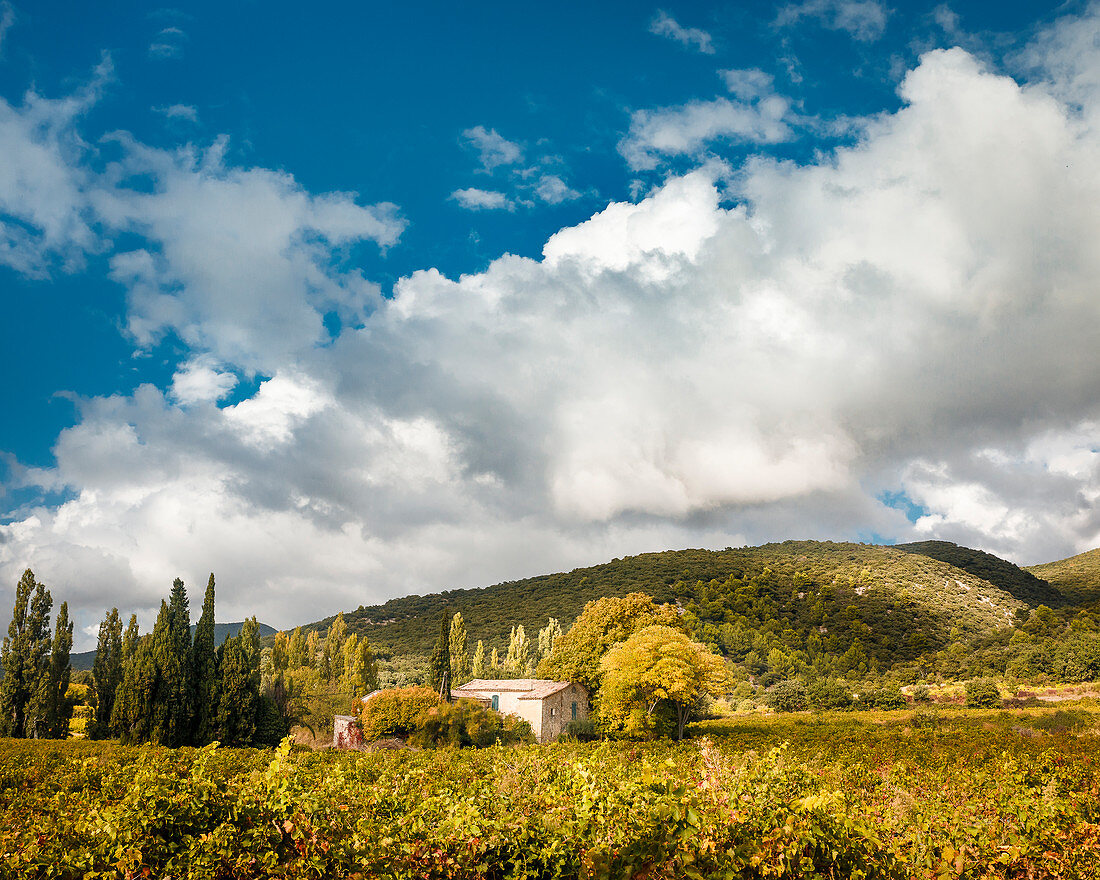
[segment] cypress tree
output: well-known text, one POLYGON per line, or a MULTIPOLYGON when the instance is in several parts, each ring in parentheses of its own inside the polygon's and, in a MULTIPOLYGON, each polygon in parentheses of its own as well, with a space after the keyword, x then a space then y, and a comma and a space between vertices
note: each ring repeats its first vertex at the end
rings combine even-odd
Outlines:
POLYGON ((94 722, 89 733, 91 738, 102 738, 108 735, 110 727, 110 720, 118 687, 122 676, 122 625, 120 616, 117 608, 113 608, 100 624, 96 654, 92 672, 96 696, 96 706, 94 722))
POLYGON ((127 643, 132 644, 125 661, 122 681, 117 692, 111 719, 111 728, 117 731, 123 743, 161 742, 167 727, 166 712, 160 711, 155 698, 162 690, 160 683, 160 666, 157 661, 156 646, 165 644, 167 640, 168 618, 168 604, 163 601, 152 634, 137 639, 136 615, 132 618, 124 639, 124 656, 127 652, 127 643), (130 642, 132 629, 134 643, 130 642))
POLYGON ((252 743, 256 735, 257 715, 260 701, 259 682, 259 661, 258 626, 254 617, 246 621, 237 635, 226 640, 223 644, 219 656, 220 685, 216 724, 221 742, 231 746, 246 746, 252 743))
POLYGON ((449 638, 450 630, 450 621, 445 611, 441 618, 440 633, 432 656, 430 669, 431 673, 431 686, 439 695, 441 700, 450 701, 451 697, 450 689, 451 683, 451 664, 449 638))
POLYGON ((27 705, 30 701, 31 691, 25 677, 26 658, 28 653, 27 634, 27 615, 30 596, 37 585, 32 570, 26 569, 16 588, 16 598, 11 622, 2 646, 2 658, 4 677, 0 690, 0 733, 6 736, 23 737, 27 705))
POLYGON ((41 724, 38 735, 54 739, 67 738, 74 705, 67 697, 71 674, 70 654, 72 643, 73 626, 68 617, 67 603, 62 602, 55 623, 53 640, 47 673, 40 686, 44 692, 40 698, 43 707, 41 724))
POLYGON ((190 669, 191 637, 187 594, 182 579, 175 578, 169 600, 166 622, 154 644, 156 660, 159 668, 158 687, 155 693, 155 741, 163 745, 177 747, 190 741, 192 732, 191 725, 194 703, 193 684, 190 669))
POLYGON ((215 719, 217 707, 217 656, 215 646, 215 580, 212 572, 209 578, 200 618, 196 626, 194 638, 191 648, 191 669, 194 685, 195 707, 192 740, 195 745, 204 745, 216 740, 215 719))

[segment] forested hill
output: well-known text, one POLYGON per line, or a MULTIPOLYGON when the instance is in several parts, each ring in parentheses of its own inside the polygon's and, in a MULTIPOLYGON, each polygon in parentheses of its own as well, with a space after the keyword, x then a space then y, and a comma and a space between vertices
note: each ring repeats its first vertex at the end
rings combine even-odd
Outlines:
POLYGON ((1027 567, 1028 572, 1046 580, 1056 587, 1071 601, 1077 604, 1091 603, 1100 600, 1100 549, 1096 549, 1058 561, 1027 567))
MULTIPOLYGON (((991 554, 944 541, 926 541, 895 545, 895 549, 927 556, 953 565, 993 584, 1008 593, 1032 606, 1044 604, 1053 609, 1068 603, 1065 597, 1049 580, 1037 576, 1033 569, 1027 570, 991 554)), ((1097 573, 1100 574, 1100 558, 1097 562, 1097 573)))
MULTIPOLYGON (((956 546, 952 552, 959 565, 935 557, 945 555, 943 547, 932 547, 930 552, 860 544, 788 540, 784 543, 719 551, 683 550, 644 554, 573 571, 539 576, 482 588, 403 597, 343 614, 349 631, 366 635, 374 646, 395 653, 428 653, 436 641, 441 611, 463 613, 472 645, 481 638, 490 647, 506 648, 511 626, 522 623, 531 638, 553 616, 567 629, 588 600, 642 590, 660 601, 679 601, 697 631, 722 649, 737 653, 732 642, 751 630, 776 629, 800 634, 793 642, 828 641, 832 650, 844 651, 855 640, 889 660, 939 649, 961 635, 982 635, 1011 625, 1017 614, 1039 604, 1061 604, 1058 592, 1003 560, 956 546)), ((333 617, 303 627, 325 632, 333 617)))

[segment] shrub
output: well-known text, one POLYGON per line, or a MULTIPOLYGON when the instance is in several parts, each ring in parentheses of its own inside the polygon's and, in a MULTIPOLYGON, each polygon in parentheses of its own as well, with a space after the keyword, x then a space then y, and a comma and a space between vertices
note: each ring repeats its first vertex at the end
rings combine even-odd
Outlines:
POLYGON ((808 689, 808 698, 810 703, 814 708, 825 709, 846 709, 852 707, 853 699, 850 689, 834 680, 822 680, 815 681, 808 689))
POLYGON ((261 696, 257 707, 256 730, 253 739, 254 745, 277 746, 288 733, 287 724, 277 705, 273 699, 267 696, 261 696))
POLYGON ((808 702, 806 688, 799 680, 787 680, 776 683, 768 691, 766 697, 767 704, 777 711, 782 712, 800 711, 807 708, 808 702))
POLYGON ((560 737, 561 740, 584 742, 594 741, 598 736, 595 724, 591 719, 586 718, 568 722, 563 732, 560 737))
POLYGON ((864 690, 859 696, 859 708, 887 710, 893 710, 906 708, 908 704, 904 694, 895 688, 879 688, 871 687, 864 690))
POLYGON ((1095 719, 1091 712, 1079 710, 1067 710, 1059 709, 1052 714, 1035 717, 1030 723, 1033 728, 1051 733, 1076 732, 1089 727, 1094 723, 1095 719))
POLYGON ((496 743, 507 744, 519 741, 534 741, 530 726, 526 721, 512 716, 505 716, 472 700, 460 699, 450 703, 440 703, 423 710, 417 721, 417 729, 409 739, 413 745, 428 748, 445 746, 464 747, 485 747, 496 743))
POLYGON ((385 737, 397 737, 406 738, 418 729, 418 720, 426 710, 438 704, 438 696, 432 689, 424 687, 409 687, 383 690, 371 696, 366 702, 361 704, 360 722, 365 742, 385 737))
POLYGON ((974 679, 967 682, 965 686, 967 707, 992 708, 1002 708, 1002 702, 997 685, 990 679, 974 679))
POLYGON ((921 683, 915 686, 912 690, 913 701, 917 704, 927 704, 931 702, 931 691, 927 684, 921 683))
POLYGON ((910 718, 909 723, 912 728, 938 731, 942 724, 942 720, 938 713, 922 706, 916 710, 910 718))

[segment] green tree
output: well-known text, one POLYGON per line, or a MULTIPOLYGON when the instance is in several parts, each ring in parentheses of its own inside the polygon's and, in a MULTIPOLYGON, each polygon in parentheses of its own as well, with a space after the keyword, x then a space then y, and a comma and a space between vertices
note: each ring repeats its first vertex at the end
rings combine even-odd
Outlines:
POLYGON ((562 628, 556 618, 550 617, 547 626, 539 631, 538 636, 538 662, 548 659, 552 653, 554 645, 562 638, 563 634, 562 628))
POLYGON ((651 732, 654 712, 662 701, 670 703, 676 712, 677 738, 682 739, 687 720, 704 696, 720 696, 730 684, 730 677, 724 661, 701 644, 693 641, 680 630, 664 625, 652 625, 637 631, 623 642, 611 648, 602 659, 603 691, 600 707, 601 716, 613 726, 620 726, 632 733, 651 732))
POLYGON ((132 618, 123 639, 123 667, 122 680, 117 690, 111 717, 111 729, 116 732, 124 744, 148 742, 154 739, 154 706, 159 684, 159 670, 154 645, 165 638, 164 633, 168 623, 167 602, 162 601, 153 633, 139 639, 135 614, 132 618))
POLYGON ((0 733, 6 736, 19 737, 25 736, 27 709, 37 686, 34 664, 30 660, 32 650, 28 616, 30 597, 39 586, 32 571, 27 568, 16 586, 16 597, 11 621, 1 649, 4 677, 0 689, 0 733), (28 671, 32 672, 32 677, 28 677, 28 671))
POLYGON ((528 668, 531 658, 531 645, 521 624, 512 628, 510 636, 508 652, 505 662, 505 667, 508 672, 518 677, 534 671, 528 668))
POLYGON ((289 637, 285 631, 280 631, 275 634, 274 641, 272 648, 272 663, 277 671, 285 671, 288 667, 290 643, 289 637))
POLYGON ((68 617, 67 602, 60 605, 55 623, 53 642, 48 664, 48 670, 41 683, 39 701, 42 707, 40 720, 36 732, 36 736, 54 739, 67 739, 74 705, 67 697, 71 674, 70 652, 72 644, 73 626, 68 617))
POLYGON ((484 644, 482 640, 478 640, 476 649, 471 661, 471 676, 475 679, 480 678, 484 675, 486 666, 486 657, 484 644))
POLYGON ((361 697, 377 687, 377 666, 372 649, 366 636, 361 640, 354 633, 346 639, 343 648, 344 681, 351 687, 356 697, 361 697))
POLYGON ((321 672, 322 678, 326 678, 329 682, 333 682, 343 677, 343 646, 348 636, 347 627, 343 614, 339 613, 330 626, 324 642, 321 672))
POLYGON ((121 660, 124 664, 135 652, 140 639, 140 633, 136 614, 132 614, 123 635, 121 660))
POLYGON ((287 661, 287 668, 293 670, 299 669, 303 667, 312 665, 307 661, 307 651, 306 640, 300 626, 295 628, 289 641, 287 661))
POLYGON ((166 611, 166 622, 159 632, 154 629, 154 651, 159 671, 154 699, 154 739, 157 743, 171 747, 178 747, 192 740, 192 720, 194 709, 194 686, 190 666, 192 642, 190 631, 189 604, 183 580, 175 578, 166 611))
POLYGON ((598 703, 602 674, 600 661, 605 652, 614 645, 625 640, 638 630, 657 624, 675 627, 679 625, 679 615, 671 605, 656 605, 647 594, 636 592, 623 597, 609 597, 589 602, 565 635, 556 641, 550 656, 539 664, 538 673, 541 678, 578 682, 587 688, 594 703, 598 703))
POLYGON ((306 639, 305 660, 304 667, 313 668, 317 665, 318 655, 320 652, 320 636, 316 630, 311 630, 306 639))
POLYGON ((465 624, 461 614, 456 612, 451 621, 449 635, 450 663, 454 684, 462 684, 469 680, 469 668, 470 664, 467 643, 467 633, 465 624))
POLYGON ((990 679, 985 678, 968 681, 965 685, 967 707, 992 708, 1002 708, 1002 702, 999 690, 995 682, 990 679))
POLYGON ((220 740, 225 746, 248 746, 255 740, 260 702, 260 682, 259 669, 260 651, 256 618, 247 619, 237 635, 225 641, 219 653, 220 687, 216 724, 220 740))
POLYGON ((113 608, 100 624, 95 658, 92 673, 96 697, 95 717, 89 733, 92 738, 103 738, 109 734, 111 717, 116 695, 122 676, 122 622, 117 608, 113 608))
POLYGON ((0 710, 6 734, 15 737, 40 736, 45 708, 45 682, 49 672, 51 641, 49 622, 52 599, 44 585, 36 581, 32 571, 27 568, 17 588, 17 595, 8 637, 4 642, 2 653, 4 658, 5 679, 0 689, 0 710))
POLYGON ((215 717, 218 695, 217 653, 215 646, 215 578, 212 572, 209 577, 201 613, 197 623, 190 651, 190 665, 194 696, 194 710, 191 735, 193 745, 205 745, 215 740, 215 717))
POLYGON ((445 612, 441 617, 439 636, 431 660, 430 669, 431 675, 430 684, 441 700, 450 701, 451 676, 452 676, 449 640, 450 632, 450 620, 445 612))

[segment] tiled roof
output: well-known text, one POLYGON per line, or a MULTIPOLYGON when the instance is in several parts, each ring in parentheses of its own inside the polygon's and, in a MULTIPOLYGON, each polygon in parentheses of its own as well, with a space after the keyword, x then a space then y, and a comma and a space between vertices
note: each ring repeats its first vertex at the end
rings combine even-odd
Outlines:
POLYGON ((520 694, 519 699, 542 699, 568 687, 572 683, 535 679, 521 679, 499 680, 475 679, 451 691, 460 694, 476 694, 510 692, 520 694))
POLYGON ((569 687, 572 682, 562 682, 544 680, 536 682, 530 693, 520 697, 519 699, 543 699, 569 687))

